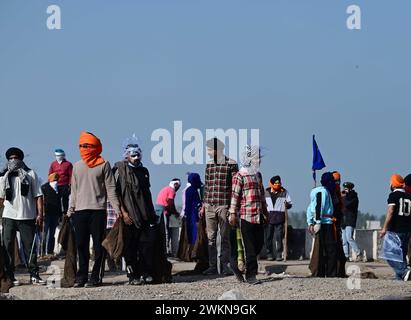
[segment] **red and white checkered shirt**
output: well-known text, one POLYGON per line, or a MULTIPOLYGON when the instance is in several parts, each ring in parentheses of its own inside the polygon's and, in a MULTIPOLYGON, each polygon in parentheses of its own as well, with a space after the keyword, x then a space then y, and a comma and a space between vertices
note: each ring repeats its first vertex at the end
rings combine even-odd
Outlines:
POLYGON ((114 225, 117 219, 117 215, 114 210, 110 202, 107 202, 107 211, 106 209, 107 215, 107 220, 106 229, 111 229, 114 225))
POLYGON ((266 215, 267 213, 265 198, 265 193, 261 173, 250 175, 239 172, 234 175, 232 185, 232 191, 230 213, 236 213, 239 211, 241 219, 251 223, 258 224, 262 223, 260 216, 262 214, 266 215))

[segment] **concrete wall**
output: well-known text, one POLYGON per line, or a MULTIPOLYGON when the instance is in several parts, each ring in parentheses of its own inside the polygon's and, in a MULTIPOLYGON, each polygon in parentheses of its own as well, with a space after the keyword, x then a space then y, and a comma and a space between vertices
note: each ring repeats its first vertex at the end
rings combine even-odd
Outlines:
POLYGON ((357 229, 354 238, 363 254, 368 260, 378 260, 378 255, 381 244, 381 240, 379 236, 379 230, 357 229))
MULTIPOLYGON (((307 229, 292 229, 289 233, 289 240, 288 245, 289 249, 288 256, 290 260, 302 258, 306 259, 310 259, 313 243, 314 237, 309 233, 307 229)), ((379 236, 379 230, 374 230, 360 229, 355 231, 354 237, 362 252, 366 257, 370 261, 374 260, 378 260, 378 254, 381 247, 382 241, 379 236)))

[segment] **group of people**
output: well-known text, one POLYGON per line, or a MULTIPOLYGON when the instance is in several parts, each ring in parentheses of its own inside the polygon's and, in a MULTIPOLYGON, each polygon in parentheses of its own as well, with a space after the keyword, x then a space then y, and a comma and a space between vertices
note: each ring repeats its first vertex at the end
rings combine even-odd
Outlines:
MULTIPOLYGON (((358 262, 363 259, 360 249, 353 238, 353 233, 355 229, 358 209, 358 196, 354 189, 354 184, 350 182, 344 183, 342 192, 340 187, 341 177, 338 171, 324 173, 321 178, 321 186, 315 188, 311 191, 310 204, 307 210, 307 222, 309 230, 315 237, 313 249, 309 268, 313 277, 346 277, 345 264, 349 257, 349 248, 351 248, 355 255, 354 261, 358 262)), ((393 174, 390 180, 390 186, 391 192, 388 198, 388 208, 383 228, 380 232, 380 236, 384 238, 384 243, 390 241, 390 250, 400 252, 400 257, 392 258, 388 256, 386 260, 394 271, 397 280, 411 281, 411 270, 408 265, 406 254, 410 252, 411 218, 411 174, 404 178, 398 174, 393 174), (386 236, 389 232, 391 236, 389 240, 386 236)))
MULTIPOLYGON (((207 140, 207 150, 210 160, 206 166, 204 183, 198 173, 188 173, 186 185, 182 192, 182 211, 178 212, 175 201, 176 195, 182 184, 180 179, 174 178, 159 193, 154 204, 151 192, 150 173, 142 162, 142 151, 137 140, 133 137, 124 144, 121 160, 112 166, 102 156, 102 142, 90 132, 81 132, 79 142, 80 160, 73 165, 66 159, 63 149, 55 149, 56 160, 51 164, 47 183, 42 185, 36 173, 25 164, 23 151, 12 147, 6 151, 7 165, 0 173, 0 207, 4 206, 2 220, 2 242, 0 260, 4 262, 4 274, 15 285, 20 285, 14 274, 14 259, 16 232, 19 232, 31 284, 45 284, 39 275, 35 235, 39 228, 44 228, 47 254, 53 254, 56 228, 61 219, 70 224, 74 235, 78 268, 75 275, 74 287, 94 287, 102 284, 107 253, 102 244, 114 228, 123 245, 121 255, 124 259, 130 286, 163 282, 171 278, 171 268, 166 256, 176 256, 185 261, 197 261, 195 271, 208 275, 234 275, 240 282, 257 283, 258 265, 257 260, 265 243, 267 260, 283 260, 283 241, 286 225, 287 210, 292 207, 291 198, 278 175, 272 177, 265 189, 260 169, 262 155, 259 147, 247 145, 243 151, 240 164, 224 155, 224 143, 217 138, 207 140), (90 237, 93 244, 94 263, 89 276, 90 248, 90 237), (218 234, 221 242, 219 248, 217 242, 218 234)), ((346 277, 345 264, 352 248, 356 262, 362 259, 361 251, 353 238, 359 202, 352 182, 345 182, 341 191, 341 177, 338 171, 323 173, 320 185, 311 191, 311 200, 307 212, 308 229, 315 237, 310 267, 312 277, 346 277)), ((398 278, 408 280, 410 273, 405 259, 411 228, 411 175, 405 178, 395 174, 391 180, 392 192, 389 197, 387 218, 381 236, 389 231, 397 234, 403 246, 404 263, 390 262, 398 278)))

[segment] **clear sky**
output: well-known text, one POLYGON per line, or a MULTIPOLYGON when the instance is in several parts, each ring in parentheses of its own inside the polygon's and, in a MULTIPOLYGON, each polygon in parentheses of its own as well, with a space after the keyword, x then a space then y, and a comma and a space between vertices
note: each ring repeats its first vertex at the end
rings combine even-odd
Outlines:
POLYGON ((145 154, 144 164, 151 170, 153 196, 173 177, 185 178, 186 171, 196 171, 203 175, 204 165, 154 165, 149 156, 155 143, 150 140, 151 134, 157 128, 173 129, 173 121, 182 120, 184 129, 231 128, 256 128, 260 130, 260 143, 266 149, 261 171, 266 181, 273 175, 280 174, 294 201, 294 210, 306 210, 312 185, 311 168, 312 151, 311 138, 315 133, 328 170, 340 170, 344 181, 353 181, 360 196, 360 209, 378 215, 385 213, 390 174, 394 173, 407 174, 411 172, 410 118, 411 70, 411 1, 309 0, 203 0, 109 0, 0 0, 0 148, 2 155, 9 146, 19 146, 28 154, 27 163, 45 179, 56 146, 65 149, 69 160, 78 161, 78 138, 81 130, 91 131, 101 138, 104 147, 103 156, 112 162, 120 159, 122 142, 134 132, 140 137, 145 154), (353 31, 346 28, 347 6, 355 3, 362 8, 362 29, 353 31), (53 4, 61 6, 62 30, 47 30, 47 7, 53 4))

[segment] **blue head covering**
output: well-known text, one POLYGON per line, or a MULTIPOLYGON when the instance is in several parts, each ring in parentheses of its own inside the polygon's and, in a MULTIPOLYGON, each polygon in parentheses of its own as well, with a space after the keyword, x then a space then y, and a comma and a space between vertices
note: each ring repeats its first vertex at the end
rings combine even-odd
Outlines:
POLYGON ((335 193, 336 187, 335 181, 333 176, 331 172, 326 172, 322 175, 321 179, 321 183, 329 192, 332 196, 335 193))
POLYGON ((64 150, 60 148, 56 149, 55 150, 55 155, 63 155, 64 157, 65 153, 64 150))
POLYGON ((200 175, 197 173, 189 173, 188 177, 188 181, 194 188, 199 189, 201 187, 202 183, 200 175))

